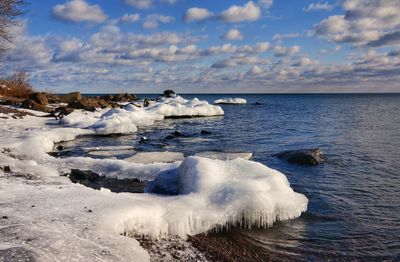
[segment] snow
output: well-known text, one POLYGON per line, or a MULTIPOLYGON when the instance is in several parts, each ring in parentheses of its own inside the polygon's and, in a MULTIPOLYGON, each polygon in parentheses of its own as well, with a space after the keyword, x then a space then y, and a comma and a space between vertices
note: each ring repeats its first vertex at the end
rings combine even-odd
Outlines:
MULTIPOLYGON (((89 135, 134 132, 138 126, 149 125, 168 116, 224 114, 221 108, 196 99, 188 100, 177 97, 173 99, 165 99, 147 108, 137 108, 129 105, 124 109, 107 109, 89 113, 77 111, 63 118, 59 123, 55 120, 41 117, 26 116, 22 119, 0 119, 0 167, 8 165, 13 172, 5 173, 0 169, 0 182, 1 216, 7 215, 9 220, 0 222, 0 226, 10 225, 0 231, 0 246, 20 246, 34 253, 38 260, 84 261, 103 260, 126 261, 146 261, 150 258, 135 239, 119 236, 123 234, 129 236, 146 235, 152 237, 178 236, 185 238, 190 235, 228 227, 238 223, 245 227, 269 227, 276 221, 296 218, 307 209, 307 197, 293 191, 284 175, 259 163, 238 158, 224 157, 234 160, 218 160, 201 157, 189 157, 184 159, 182 154, 171 152, 142 153, 132 160, 100 159, 81 157, 54 158, 46 153, 52 151, 55 143, 74 139, 82 135, 89 135), (121 193, 117 194, 105 189, 98 191, 71 182, 64 175, 72 169, 90 170, 104 176, 121 179, 137 179, 149 181, 145 194, 121 193), (142 163, 144 158, 152 159, 150 164, 142 163), (160 160, 166 161, 171 163, 156 163, 160 160)), ((97 148, 93 151, 113 151, 112 148, 97 148)))
POLYGON ((248 102, 245 99, 241 98, 221 98, 223 99, 218 99, 214 101, 214 104, 245 104, 248 102))
POLYGON ((183 161, 184 157, 183 153, 177 152, 171 152, 165 151, 167 152, 139 152, 134 155, 131 157, 124 159, 125 161, 130 162, 147 164, 152 163, 165 163, 179 161, 183 161))
POLYGON ((243 158, 241 159, 249 160, 253 155, 253 153, 249 152, 245 152, 237 153, 229 152, 209 151, 205 151, 197 153, 196 152, 195 156, 203 157, 207 158, 223 160, 230 160, 238 158, 243 158))
POLYGON ((114 134, 127 134, 136 132, 138 127, 143 126, 148 126, 153 125, 155 121, 160 121, 167 117, 194 117, 217 116, 225 114, 220 106, 211 105, 205 101, 201 101, 196 98, 191 100, 187 100, 177 95, 177 97, 164 99, 145 108, 139 108, 129 103, 124 109, 104 109, 93 112, 88 112, 77 110, 61 119, 60 124, 70 127, 75 127, 84 128, 92 130, 97 134, 105 135, 114 134))

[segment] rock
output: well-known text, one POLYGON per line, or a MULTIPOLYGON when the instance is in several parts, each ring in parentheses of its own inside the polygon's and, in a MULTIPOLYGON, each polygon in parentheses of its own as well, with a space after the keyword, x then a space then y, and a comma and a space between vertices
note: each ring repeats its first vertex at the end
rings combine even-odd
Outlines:
POLYGON ((201 135, 208 135, 213 134, 209 131, 205 130, 201 130, 201 135))
POLYGON ((75 101, 79 101, 83 98, 82 97, 80 92, 73 92, 62 96, 60 100, 60 102, 65 103, 71 103, 75 101))
POLYGON ((136 96, 132 94, 124 93, 126 94, 119 94, 113 97, 112 101, 117 102, 127 102, 137 100, 136 96))
POLYGON ((172 134, 173 136, 178 137, 183 137, 186 136, 182 133, 178 131, 174 131, 172 134))
POLYGON ((323 153, 321 152, 319 148, 314 148, 316 149, 309 149, 291 150, 282 152, 274 155, 275 156, 279 158, 283 159, 291 163, 299 164, 304 165, 317 165, 325 161, 325 157, 323 153))
POLYGON ((39 104, 33 100, 31 99, 27 99, 22 102, 21 107, 26 109, 30 109, 34 110, 39 111, 50 113, 51 111, 52 110, 43 105, 39 104))
POLYGON ((163 92, 163 96, 167 98, 172 98, 176 96, 176 93, 172 90, 166 90, 163 92))
POLYGON ((30 95, 29 98, 30 99, 39 104, 45 106, 49 103, 47 96, 47 93, 41 92, 37 92, 30 95))
POLYGON ((104 100, 109 102, 113 100, 114 98, 114 96, 109 94, 107 95, 106 95, 102 97, 104 100))
POLYGON ((8 173, 12 171, 11 170, 10 166, 4 166, 3 171, 8 173))
POLYGON ((60 103, 61 97, 60 95, 48 94, 47 95, 48 102, 53 104, 56 103, 60 103))
POLYGON ((60 151, 64 150, 64 146, 60 145, 59 146, 58 145, 56 149, 60 151))
POLYGON ((255 102, 254 105, 265 105, 263 103, 259 102, 255 102))
POLYGON ((80 100, 76 100, 69 103, 68 102, 68 107, 76 109, 82 109, 88 111, 92 111, 92 112, 96 110, 96 107, 100 107, 100 106, 95 99, 89 98, 83 98, 80 100))
POLYGON ((76 169, 72 169, 70 174, 69 175, 70 180, 75 183, 80 183, 85 184, 85 182, 96 182, 100 177, 99 175, 89 170, 84 170, 86 171, 76 169))
POLYGON ((147 99, 146 98, 143 102, 143 107, 148 107, 150 104, 149 100, 147 99))

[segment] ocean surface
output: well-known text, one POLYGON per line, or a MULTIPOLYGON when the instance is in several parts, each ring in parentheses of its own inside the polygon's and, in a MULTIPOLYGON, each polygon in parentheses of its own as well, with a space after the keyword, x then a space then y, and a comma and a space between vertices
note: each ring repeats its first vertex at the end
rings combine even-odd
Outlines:
MULTIPOLYGON (((211 102, 220 97, 241 97, 247 99, 248 105, 222 105, 226 115, 222 117, 184 119, 170 119, 160 122, 149 128, 141 128, 135 135, 104 137, 82 137, 73 142, 74 154, 84 154, 78 148, 85 146, 133 145, 137 151, 176 151, 191 155, 197 152, 213 150, 235 152, 254 152, 253 159, 280 171, 286 175, 295 191, 305 194, 309 200, 308 211, 298 219, 278 223, 268 229, 246 230, 236 229, 229 232, 219 233, 236 243, 255 250, 263 260, 296 261, 318 261, 323 260, 346 261, 400 261, 400 94, 294 95, 239 95, 183 95, 184 99, 196 97, 211 102), (327 162, 317 166, 303 166, 287 163, 272 155, 288 149, 319 148, 327 155, 327 162), (164 139, 174 130, 182 132, 186 136, 173 139, 164 139), (200 135, 201 130, 211 131, 210 135, 200 135), (147 137, 147 143, 140 143, 140 137, 147 137)), ((143 95, 139 97, 155 97, 151 95, 143 95)))

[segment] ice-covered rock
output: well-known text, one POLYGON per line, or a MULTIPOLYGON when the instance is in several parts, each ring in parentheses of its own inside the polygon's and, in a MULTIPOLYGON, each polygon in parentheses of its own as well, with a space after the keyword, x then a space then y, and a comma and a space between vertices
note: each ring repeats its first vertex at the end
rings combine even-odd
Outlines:
POLYGON ((245 104, 248 102, 245 99, 241 98, 221 98, 223 99, 218 99, 214 101, 214 104, 245 104))

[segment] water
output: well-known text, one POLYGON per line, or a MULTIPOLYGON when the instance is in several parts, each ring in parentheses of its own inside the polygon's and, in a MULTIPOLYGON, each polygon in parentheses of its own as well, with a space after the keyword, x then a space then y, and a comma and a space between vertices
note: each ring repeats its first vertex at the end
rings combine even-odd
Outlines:
MULTIPOLYGON (((137 134, 122 137, 82 138, 74 142, 76 146, 95 145, 134 145, 138 151, 178 151, 190 155, 199 151, 210 150, 254 152, 253 159, 286 174, 293 188, 307 196, 309 200, 308 212, 298 219, 276 224, 273 228, 260 230, 236 230, 224 234, 232 241, 254 249, 264 260, 325 260, 400 261, 400 155, 400 94, 370 95, 239 95, 248 100, 248 104, 243 106, 224 105, 225 117, 166 120, 151 128, 140 129, 137 134), (327 156, 327 160, 324 164, 312 167, 289 164, 272 155, 283 150, 319 147, 327 156), (183 132, 187 137, 165 140, 165 136, 176 130, 183 132), (149 143, 138 143, 141 136, 149 137, 149 143), (201 130, 211 131, 212 135, 200 135, 201 130), (263 105, 253 105, 260 101, 263 105)), ((196 95, 196 97, 212 102, 222 95, 196 95)), ((195 97, 186 94, 185 98, 195 97)))

